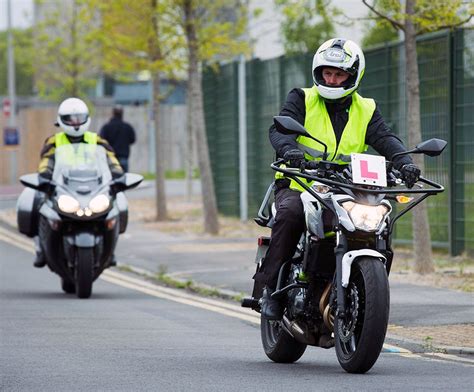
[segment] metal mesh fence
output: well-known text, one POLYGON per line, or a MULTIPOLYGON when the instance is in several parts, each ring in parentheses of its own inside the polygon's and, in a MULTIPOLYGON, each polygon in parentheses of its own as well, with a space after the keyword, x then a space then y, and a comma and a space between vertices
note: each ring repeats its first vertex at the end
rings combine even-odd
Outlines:
POLYGON ((453 93, 451 106, 453 111, 451 122, 452 128, 452 155, 450 175, 451 185, 450 199, 451 203, 451 226, 452 238, 451 245, 452 253, 457 254, 464 249, 469 253, 474 254, 474 30, 466 30, 462 32, 456 32, 452 45, 453 49, 452 74, 451 82, 453 93))
MULTIPOLYGON (((422 37, 418 41, 418 56, 420 76, 420 102, 423 140, 434 137, 449 140, 449 149, 439 157, 425 159, 426 176, 444 185, 447 192, 427 199, 432 239, 435 245, 449 248, 452 254, 458 254, 463 251, 474 254, 474 30, 461 30, 450 33, 445 32, 422 37)), ((296 87, 308 87, 312 85, 311 72, 312 53, 293 57, 282 57, 265 61, 253 60, 246 63, 248 199, 250 217, 255 216, 265 191, 274 176, 268 164, 274 159, 274 152, 268 139, 268 129, 274 115, 278 114, 289 90, 296 87)), ((207 129, 219 211, 225 214, 239 215, 238 129, 237 63, 221 66, 218 71, 206 70, 203 80, 207 129)), ((404 49, 400 43, 366 50, 366 71, 360 91, 361 95, 374 98, 385 119, 402 140, 407 141, 406 120, 404 49)), ((411 215, 407 214, 396 223, 396 239, 400 242, 410 242, 412 237, 411 215)))

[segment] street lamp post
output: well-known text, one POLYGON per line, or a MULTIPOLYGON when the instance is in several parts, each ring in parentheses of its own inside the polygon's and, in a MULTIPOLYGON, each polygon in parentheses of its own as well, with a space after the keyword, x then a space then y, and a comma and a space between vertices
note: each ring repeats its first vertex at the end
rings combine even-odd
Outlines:
MULTIPOLYGON (((16 102, 15 79, 15 67, 14 60, 13 43, 11 13, 11 0, 7 0, 7 18, 8 40, 8 48, 7 52, 8 62, 8 91, 10 107, 10 114, 8 117, 8 124, 11 129, 15 129, 16 125, 16 102)), ((17 179, 17 168, 16 145, 10 149, 10 183, 15 183, 17 179)))

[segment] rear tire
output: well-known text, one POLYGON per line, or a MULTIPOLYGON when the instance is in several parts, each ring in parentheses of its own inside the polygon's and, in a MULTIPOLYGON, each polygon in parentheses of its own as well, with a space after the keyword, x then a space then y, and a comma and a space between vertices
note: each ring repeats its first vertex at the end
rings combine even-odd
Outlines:
POLYGON ((76 252, 75 279, 75 283, 76 293, 78 298, 89 298, 91 294, 92 290, 93 276, 94 256, 92 248, 78 248, 76 252))
POLYGON ((268 320, 262 317, 261 320, 261 338, 264 351, 268 358, 277 363, 292 363, 298 360, 302 356, 308 346, 297 341, 284 330, 281 325, 281 321, 268 320))
POLYGON ((74 294, 76 290, 75 283, 63 278, 61 278, 61 284, 62 290, 66 293, 70 294, 74 294))
POLYGON ((350 373, 364 373, 371 369, 378 358, 383 346, 388 323, 390 301, 389 296, 389 284, 385 267, 380 260, 368 257, 362 257, 352 264, 352 272, 347 290, 346 301, 347 309, 352 314, 343 319, 335 317, 335 338, 336 354, 339 362, 343 369, 350 373), (355 321, 352 315, 356 314, 355 321))

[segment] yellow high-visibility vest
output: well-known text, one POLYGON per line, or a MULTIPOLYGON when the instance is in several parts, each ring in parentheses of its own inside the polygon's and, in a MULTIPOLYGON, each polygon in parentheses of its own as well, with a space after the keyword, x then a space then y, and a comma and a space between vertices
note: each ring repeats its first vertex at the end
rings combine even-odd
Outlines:
MULTIPOLYGON (((357 93, 352 93, 352 102, 348 110, 348 121, 343 131, 339 144, 337 144, 336 136, 323 98, 318 93, 316 86, 303 89, 305 96, 305 103, 306 113, 304 126, 310 135, 320 140, 327 145, 328 161, 333 161, 342 164, 346 164, 350 163, 351 157, 351 153, 361 153, 366 151, 368 147, 365 142, 367 128, 375 110, 376 106, 374 99, 363 98, 357 93)), ((296 140, 299 149, 303 151, 307 160, 321 160, 324 152, 324 147, 319 143, 309 138, 302 136, 298 136, 296 140)), ((301 191, 305 190, 295 181, 291 179, 290 188, 301 191)), ((306 184, 311 185, 310 180, 306 184)))
MULTIPOLYGON (((90 157, 83 148, 77 149, 73 148, 72 144, 67 137, 66 132, 60 132, 55 135, 55 145, 56 149, 59 147, 63 147, 61 153, 62 161, 67 163, 70 166, 78 166, 86 163, 90 157), (63 146, 66 146, 69 145, 72 147, 65 150, 63 146)), ((91 145, 97 145, 97 134, 92 132, 88 131, 84 133, 84 143, 91 145)))

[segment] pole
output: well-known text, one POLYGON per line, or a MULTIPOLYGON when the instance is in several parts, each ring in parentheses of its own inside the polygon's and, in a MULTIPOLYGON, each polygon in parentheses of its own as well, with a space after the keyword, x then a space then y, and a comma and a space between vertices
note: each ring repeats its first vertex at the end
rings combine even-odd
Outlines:
POLYGON ((156 173, 156 167, 155 134, 154 111, 154 105, 153 82, 153 77, 151 74, 150 78, 148 88, 149 86, 148 109, 148 116, 149 120, 148 135, 148 173, 156 173))
MULTIPOLYGON (((16 102, 15 79, 15 70, 13 46, 12 26, 11 19, 11 0, 7 0, 7 19, 8 41, 7 58, 8 56, 8 93, 10 102, 11 112, 9 118, 8 124, 11 128, 15 128, 16 124, 16 102)), ((13 147, 10 152, 10 183, 13 184, 17 182, 17 166, 16 147, 13 147)))
POLYGON ((245 56, 240 54, 238 70, 238 90, 239 114, 238 118, 239 128, 239 177, 240 215, 241 221, 246 221, 248 217, 248 203, 247 199, 248 191, 247 164, 247 138, 246 115, 246 85, 245 62, 245 56))

